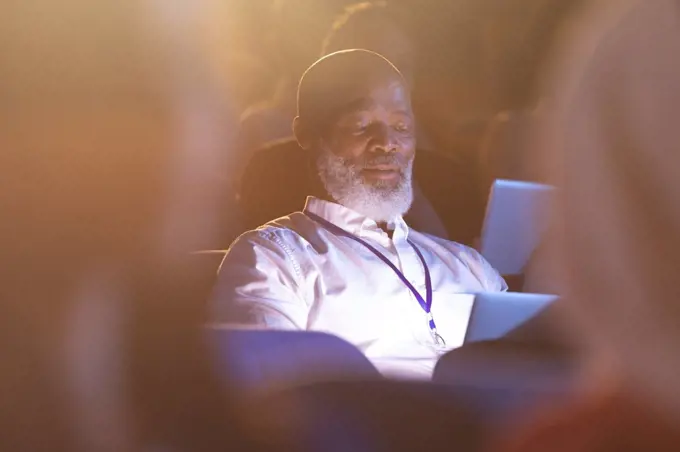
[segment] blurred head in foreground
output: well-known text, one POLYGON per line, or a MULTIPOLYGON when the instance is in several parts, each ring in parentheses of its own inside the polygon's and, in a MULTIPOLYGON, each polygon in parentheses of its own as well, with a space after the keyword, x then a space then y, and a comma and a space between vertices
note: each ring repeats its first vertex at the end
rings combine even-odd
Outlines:
POLYGON ((415 126, 407 85, 399 71, 381 55, 365 50, 350 50, 333 53, 319 60, 307 70, 300 82, 298 93, 298 114, 294 125, 296 137, 303 148, 316 154, 317 168, 325 189, 332 200, 379 222, 388 222, 407 212, 412 202, 412 168, 415 151, 415 126))
POLYGON ((202 450, 227 444, 229 423, 213 428, 230 417, 219 383, 212 378, 199 327, 204 320, 200 300, 192 299, 192 270, 184 264, 184 254, 198 245, 198 237, 211 235, 219 191, 205 171, 218 165, 223 152, 224 118, 206 84, 199 83, 201 70, 188 45, 166 45, 177 37, 157 19, 170 19, 179 31, 196 16, 168 11, 153 8, 151 3, 89 2, 73 0, 58 3, 36 0, 14 3, 0 14, 0 40, 3 44, 3 100, 0 110, 0 191, 1 243, 0 344, 2 350, 0 426, 3 446, 10 450, 134 450, 140 445, 181 450, 202 450), (181 72, 191 66, 193 73, 181 72))
POLYGON ((590 12, 588 19, 573 28, 555 54, 550 87, 556 96, 556 114, 547 121, 537 140, 538 155, 552 149, 549 165, 554 182, 560 187, 555 254, 559 258, 566 312, 578 327, 596 366, 604 366, 632 394, 637 394, 680 419, 680 386, 677 376, 680 371, 680 286, 677 281, 680 268, 680 184, 678 177, 680 132, 678 125, 680 111, 680 7, 671 0, 652 2, 630 0, 622 2, 599 2, 590 12))

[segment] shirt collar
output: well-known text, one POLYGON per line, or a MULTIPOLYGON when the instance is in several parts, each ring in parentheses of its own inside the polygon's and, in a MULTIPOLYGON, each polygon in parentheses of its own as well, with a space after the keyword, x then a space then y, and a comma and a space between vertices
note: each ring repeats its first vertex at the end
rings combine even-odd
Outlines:
MULTIPOLYGON (((332 223, 348 232, 357 236, 363 236, 373 234, 377 232, 386 235, 385 232, 380 229, 375 221, 359 213, 340 204, 309 196, 305 202, 304 212, 309 212, 318 216, 332 223)), ((398 216, 390 225, 394 230, 394 240, 398 237, 407 238, 409 229, 402 216, 398 216)))

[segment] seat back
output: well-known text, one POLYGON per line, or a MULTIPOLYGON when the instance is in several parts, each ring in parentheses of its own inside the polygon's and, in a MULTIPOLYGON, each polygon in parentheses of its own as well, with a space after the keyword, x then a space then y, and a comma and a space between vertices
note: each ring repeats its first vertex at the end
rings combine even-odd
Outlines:
POLYGON ((296 444, 289 449, 332 452, 341 451, 373 452, 430 451, 464 451, 473 452, 483 450, 485 440, 491 436, 472 407, 467 406, 452 388, 427 382, 416 382, 383 380, 372 382, 339 382, 321 383, 279 392, 257 400, 261 407, 275 419, 284 419, 288 422, 289 430, 295 432, 296 444))
POLYGON ((503 422, 510 420, 517 414, 531 410, 542 404, 549 403, 569 397, 573 389, 576 366, 572 354, 558 347, 536 346, 504 340, 468 344, 458 349, 453 350, 441 357, 434 370, 433 382, 453 386, 460 389, 458 393, 465 396, 470 404, 479 408, 485 418, 503 422))
POLYGON ((244 390, 268 391, 315 382, 382 378, 379 373, 366 357, 353 345, 333 335, 317 332, 283 331, 214 327, 209 329, 209 336, 215 345, 218 356, 219 373, 244 390))

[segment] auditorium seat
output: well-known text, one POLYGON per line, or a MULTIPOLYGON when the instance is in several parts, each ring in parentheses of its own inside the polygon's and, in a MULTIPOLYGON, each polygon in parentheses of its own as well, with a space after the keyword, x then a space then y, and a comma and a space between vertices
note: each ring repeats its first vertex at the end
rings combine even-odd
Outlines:
POLYGON ((359 350, 349 343, 333 335, 317 332, 259 330, 219 327, 212 327, 207 330, 217 353, 218 372, 234 384, 246 391, 265 392, 314 382, 348 380, 370 380, 381 379, 379 372, 359 350))
POLYGON ((433 379, 434 383, 450 385, 471 405, 476 406, 487 420, 492 419, 496 422, 507 422, 519 413, 525 413, 540 405, 569 397, 575 380, 576 363, 572 352, 556 346, 533 345, 504 339, 472 343, 451 351, 441 357, 435 368, 433 379))
MULTIPOLYGON (((416 153, 413 170, 415 190, 414 206, 405 216, 405 220, 413 229, 472 246, 480 235, 485 203, 480 197, 479 170, 474 160, 458 158, 454 160, 420 148, 416 153)), ((324 196, 325 192, 314 166, 313 154, 302 149, 293 138, 270 143, 254 153, 241 176, 239 203, 244 216, 245 229, 253 229, 275 219, 302 209, 307 195, 324 196)))
POLYGON ((257 418, 266 423, 272 423, 286 432, 296 450, 334 452, 354 451, 358 452, 455 451, 475 452, 485 450, 485 443, 491 436, 486 424, 476 413, 474 407, 467 405, 454 388, 425 382, 408 382, 383 380, 364 382, 336 382, 318 383, 279 392, 253 401, 250 406, 254 412, 266 414, 257 418))

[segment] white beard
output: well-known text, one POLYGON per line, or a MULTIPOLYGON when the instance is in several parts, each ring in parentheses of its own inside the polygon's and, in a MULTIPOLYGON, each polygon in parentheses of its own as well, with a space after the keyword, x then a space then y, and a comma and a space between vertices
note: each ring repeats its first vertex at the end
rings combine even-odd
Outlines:
POLYGON ((328 194, 338 203, 379 223, 383 222, 392 223, 397 217, 402 216, 409 210, 413 201, 412 176, 413 158, 402 169, 402 178, 396 186, 381 183, 369 184, 361 176, 361 167, 347 163, 345 159, 337 156, 327 150, 323 150, 317 160, 317 167, 320 178, 328 194))

